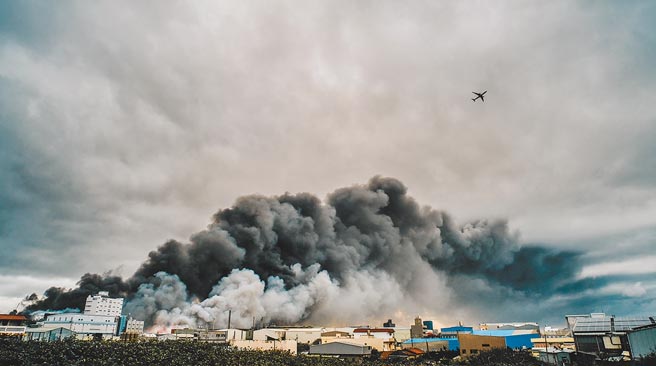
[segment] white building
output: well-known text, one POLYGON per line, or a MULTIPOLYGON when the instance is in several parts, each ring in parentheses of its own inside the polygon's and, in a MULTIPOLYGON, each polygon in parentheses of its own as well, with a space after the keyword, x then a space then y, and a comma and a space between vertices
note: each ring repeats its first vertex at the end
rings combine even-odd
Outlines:
POLYGON ((286 340, 294 340, 300 343, 311 344, 316 341, 321 339, 321 334, 326 330, 323 328, 288 328, 286 331, 286 340))
POLYGON ((64 328, 76 333, 85 334, 100 334, 108 336, 111 336, 115 334, 117 329, 117 322, 118 318, 114 316, 96 315, 91 315, 75 313, 66 313, 64 314, 57 314, 49 316, 43 323, 43 328, 64 328))
POLYGON ((89 295, 86 300, 84 312, 85 315, 99 315, 112 316, 116 317, 121 315, 124 298, 109 298, 109 293, 105 291, 101 291, 96 295, 89 295))
POLYGON ((124 332, 124 333, 131 334, 143 334, 144 328, 144 321, 140 321, 135 319, 129 318, 126 322, 126 326, 124 332))

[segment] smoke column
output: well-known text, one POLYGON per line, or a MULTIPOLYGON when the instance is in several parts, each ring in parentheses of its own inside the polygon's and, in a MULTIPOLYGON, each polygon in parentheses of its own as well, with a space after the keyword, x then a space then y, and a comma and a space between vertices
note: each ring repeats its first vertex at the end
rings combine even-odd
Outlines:
POLYGON ((524 296, 536 296, 556 289, 580 270, 576 253, 560 252, 537 246, 519 246, 517 234, 511 233, 504 220, 480 220, 458 225, 444 212, 420 205, 407 194, 407 189, 398 179, 375 176, 367 184, 338 189, 323 202, 309 193, 289 194, 273 197, 254 195, 239 198, 234 206, 218 211, 206 229, 191 236, 189 244, 171 240, 151 252, 133 276, 125 280, 113 275, 84 274, 76 289, 49 288, 45 293, 46 298, 29 307, 28 311, 82 306, 87 295, 103 290, 127 298, 125 312, 154 326, 168 327, 176 325, 226 327, 228 311, 232 311, 232 323, 238 327, 250 327, 254 317, 259 324, 317 322, 343 323, 385 318, 399 311, 417 312, 453 305, 453 279, 481 282, 520 293, 524 296))

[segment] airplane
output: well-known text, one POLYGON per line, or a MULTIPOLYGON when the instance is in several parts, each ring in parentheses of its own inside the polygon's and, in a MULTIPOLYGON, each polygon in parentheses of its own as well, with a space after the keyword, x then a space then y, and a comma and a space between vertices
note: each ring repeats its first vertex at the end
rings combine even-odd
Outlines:
POLYGON ((472 101, 475 101, 480 98, 483 103, 484 101, 484 95, 487 91, 487 90, 481 93, 473 92, 472 93, 478 96, 472 99, 472 101))

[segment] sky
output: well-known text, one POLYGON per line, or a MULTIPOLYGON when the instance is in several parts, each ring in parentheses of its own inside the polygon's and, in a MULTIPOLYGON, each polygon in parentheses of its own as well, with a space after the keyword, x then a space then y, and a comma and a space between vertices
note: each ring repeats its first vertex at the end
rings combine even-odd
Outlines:
MULTIPOLYGON (((216 211, 233 206, 240 196, 308 192, 322 199, 339 188, 366 183, 376 174, 400 180, 418 203, 449 213, 458 223, 481 219, 504 219, 523 244, 581 253, 582 268, 575 279, 601 284, 576 295, 544 294, 544 303, 561 301, 558 309, 574 313, 604 311, 618 315, 653 312, 656 306, 656 121, 656 28, 656 4, 649 1, 456 1, 243 1, 45 2, 28 1, 0 3, 0 312, 12 310, 23 296, 54 286, 73 287, 85 272, 131 275, 155 248, 171 238, 183 242, 209 225, 216 211), (485 102, 471 100, 473 91, 486 91, 485 102), (593 306, 580 297, 591 295, 597 300, 593 306)), ((474 309, 466 315, 472 320, 504 321, 509 319, 486 319, 474 309)), ((552 321, 565 314, 536 315, 552 321)))

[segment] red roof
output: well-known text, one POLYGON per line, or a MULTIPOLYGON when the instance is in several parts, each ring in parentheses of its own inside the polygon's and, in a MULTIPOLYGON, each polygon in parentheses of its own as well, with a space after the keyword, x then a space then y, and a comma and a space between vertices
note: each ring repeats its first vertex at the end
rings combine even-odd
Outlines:
POLYGON ((21 315, 20 315, 0 314, 0 320, 17 321, 26 321, 27 319, 25 316, 21 315))
POLYGON ((355 333, 367 333, 371 332, 372 333, 383 333, 381 332, 390 333, 394 333, 394 329, 384 328, 359 328, 352 331, 355 333))
POLYGON ((418 348, 406 348, 408 349, 404 349, 404 351, 407 351, 417 355, 423 354, 426 352, 418 348))

